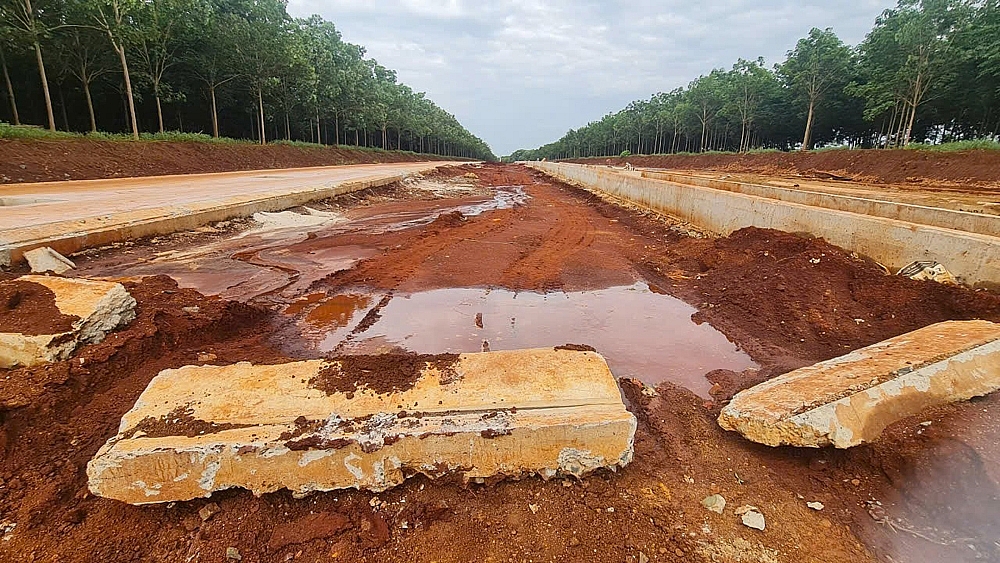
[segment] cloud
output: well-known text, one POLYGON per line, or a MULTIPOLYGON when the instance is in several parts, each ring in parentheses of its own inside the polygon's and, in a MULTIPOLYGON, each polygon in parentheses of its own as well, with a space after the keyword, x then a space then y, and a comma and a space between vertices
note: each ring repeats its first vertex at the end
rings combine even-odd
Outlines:
POLYGON ((488 2, 453 0, 289 0, 289 12, 298 17, 316 13, 335 23, 348 41, 364 45, 379 62, 398 71, 398 78, 456 115, 465 126, 491 144, 496 154, 507 154, 516 149, 534 147, 555 140, 565 132, 625 106, 629 101, 682 86, 714 68, 731 66, 738 58, 764 57, 770 63, 778 62, 811 27, 831 27, 848 43, 857 44, 869 30, 877 14, 895 3, 888 0, 855 0, 847 3, 824 0, 712 0, 696 3, 685 0, 634 0, 622 3, 591 0, 499 0, 488 2))

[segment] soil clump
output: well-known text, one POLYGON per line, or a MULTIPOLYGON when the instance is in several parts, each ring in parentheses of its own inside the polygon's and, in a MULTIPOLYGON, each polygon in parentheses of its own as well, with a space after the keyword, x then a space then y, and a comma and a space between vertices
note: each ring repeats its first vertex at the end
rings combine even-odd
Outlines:
POLYGON ((77 316, 63 314, 56 306, 54 293, 43 285, 31 282, 14 280, 0 283, 0 333, 19 333, 29 336, 66 333, 73 329, 73 323, 81 319, 77 316))

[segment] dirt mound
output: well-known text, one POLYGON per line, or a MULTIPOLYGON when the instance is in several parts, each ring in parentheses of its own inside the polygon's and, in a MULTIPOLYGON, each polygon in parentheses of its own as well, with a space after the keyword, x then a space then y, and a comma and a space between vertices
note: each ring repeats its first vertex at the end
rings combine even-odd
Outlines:
POLYGON ((462 160, 392 151, 354 150, 342 147, 306 147, 276 144, 262 146, 251 144, 221 144, 190 142, 149 141, 131 142, 72 139, 53 141, 0 140, 0 184, 202 173, 373 163, 404 162, 434 160, 462 160))
POLYGON ((703 169, 724 171, 780 175, 795 175, 825 179, 848 179, 880 184, 916 183, 942 183, 969 186, 1000 188, 1000 168, 996 164, 1000 156, 996 151, 937 152, 920 150, 827 150, 821 151, 779 153, 666 155, 579 159, 568 161, 589 164, 605 164, 624 165, 627 161, 635 166, 689 170, 703 169))
POLYGON ((49 334, 59 334, 70 331, 79 317, 72 315, 63 315, 55 305, 55 294, 48 288, 37 283, 14 280, 14 281, 0 283, 0 333, 19 333, 29 336, 49 334))

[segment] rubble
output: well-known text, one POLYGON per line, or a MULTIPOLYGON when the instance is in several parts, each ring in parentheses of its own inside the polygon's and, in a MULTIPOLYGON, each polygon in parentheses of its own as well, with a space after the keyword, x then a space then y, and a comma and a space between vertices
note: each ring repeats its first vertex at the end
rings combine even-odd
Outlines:
POLYGON ((25 252, 24 256, 30 267, 33 273, 41 273, 52 272, 59 275, 76 268, 76 265, 70 260, 49 247, 41 247, 25 252))
MULTIPOLYGON (((113 282, 45 276, 28 275, 6 283, 31 283, 43 286, 54 294, 56 307, 61 314, 77 317, 69 329, 53 334, 28 334, 20 332, 0 332, 0 368, 10 368, 63 360, 69 357, 78 346, 100 342, 111 331, 126 324, 135 318, 135 301, 121 284, 113 282)), ((25 311, 25 315, 38 314, 34 311, 25 311)))
POLYGON ((930 407, 988 394, 1000 388, 1000 325, 986 321, 949 321, 932 325, 861 349, 843 356, 793 371, 738 393, 722 411, 718 420, 723 428, 736 431, 753 441, 772 446, 782 445, 847 448, 875 439, 886 426, 930 407))
POLYGON ((347 487, 383 491, 418 473, 434 477, 455 473, 466 480, 534 474, 547 478, 563 475, 579 477, 598 469, 622 467, 631 461, 636 420, 625 408, 615 380, 603 358, 594 352, 543 349, 464 354, 445 359, 430 356, 414 381, 400 382, 394 373, 369 373, 370 386, 361 382, 344 389, 350 369, 349 360, 317 360, 275 365, 190 366, 160 372, 122 419, 119 431, 88 464, 89 488, 94 494, 134 504, 169 502, 210 496, 212 492, 239 486, 260 494, 288 488, 298 495, 347 487), (334 384, 322 379, 332 369, 339 374, 334 384))

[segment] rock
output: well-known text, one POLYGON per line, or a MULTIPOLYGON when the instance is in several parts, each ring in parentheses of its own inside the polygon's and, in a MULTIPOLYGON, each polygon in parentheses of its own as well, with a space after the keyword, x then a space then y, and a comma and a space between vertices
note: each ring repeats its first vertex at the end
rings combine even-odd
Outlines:
POLYGON ((196 314, 200 312, 200 307, 198 306, 187 306, 181 308, 182 312, 186 313, 187 314, 196 314))
POLYGON ((568 544, 570 547, 574 547, 580 545, 580 541, 576 536, 572 536, 569 541, 568 544))
POLYGON ((360 488, 378 492, 400 484, 408 476, 420 473, 433 478, 451 474, 465 480, 528 475, 579 477, 601 468, 619 468, 631 461, 636 420, 625 408, 616 382, 603 358, 597 353, 543 349, 457 355, 445 366, 425 365, 406 389, 379 393, 362 385, 351 391, 321 390, 314 382, 322 372, 342 373, 339 361, 317 360, 276 365, 189 366, 164 371, 154 378, 120 423, 118 435, 110 439, 88 464, 89 488, 94 494, 135 504, 177 501, 210 496, 211 492, 240 486, 258 495, 286 488, 299 495, 342 488, 360 488))
POLYGON ((135 317, 136 302, 120 283, 92 280, 29 275, 18 277, 15 281, 34 283, 44 286, 55 294, 55 306, 62 314, 80 317, 73 323, 70 331, 58 334, 40 335, 26 335, 18 333, 0 333, 0 368, 28 367, 44 363, 65 360, 81 345, 101 342, 109 332, 132 321, 135 317))
POLYGON ((205 522, 212 518, 213 516, 221 511, 221 508, 215 503, 209 503, 201 508, 198 513, 202 521, 205 522))
POLYGON ((867 347, 837 358, 793 371, 738 393, 720 414, 719 423, 724 429, 737 431, 750 440, 772 446, 782 445, 847 448, 875 439, 886 426, 931 407, 987 394, 1000 388, 1000 325, 986 321, 949 321, 929 326, 867 347))
POLYGON ((806 504, 808 508, 818 511, 822 511, 825 507, 824 503, 818 502, 807 502, 806 504))
POLYGON ((640 551, 638 555, 638 563, 649 563, 649 559, 647 555, 643 552, 640 551))
POLYGON ((726 501, 724 497, 718 494, 714 494, 705 498, 701 503, 705 508, 718 514, 723 514, 726 505, 726 501))
POLYGON ((535 504, 530 504, 528 505, 530 512, 531 510, 532 514, 537 514, 539 510, 539 505, 535 504))
POLYGON ((76 268, 75 263, 68 259, 49 247, 41 247, 25 252, 24 257, 27 261, 33 273, 41 273, 52 272, 59 275, 76 268))
POLYGON ((745 526, 755 529, 760 530, 765 530, 765 519, 762 513, 755 510, 751 510, 742 514, 741 521, 745 526))
POLYGON ((234 561, 242 561, 242 556, 236 547, 227 547, 226 552, 226 559, 234 561))

